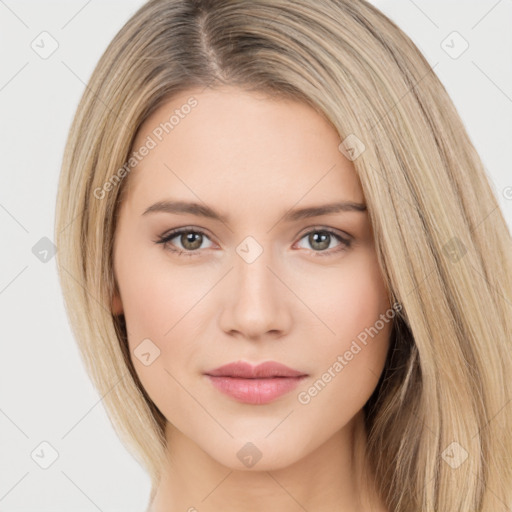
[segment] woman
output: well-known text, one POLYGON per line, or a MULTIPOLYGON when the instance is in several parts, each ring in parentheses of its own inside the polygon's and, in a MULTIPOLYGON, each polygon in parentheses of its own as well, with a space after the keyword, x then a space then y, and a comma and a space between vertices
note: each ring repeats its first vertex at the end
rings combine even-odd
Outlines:
POLYGON ((152 476, 151 510, 241 510, 506 511, 512 506, 511 375, 512 241, 477 154, 446 91, 416 47, 400 29, 367 2, 338 0, 300 1, 152 0, 142 7, 112 41, 95 70, 77 112, 67 144, 59 191, 56 224, 60 276, 70 318, 87 367, 117 431, 152 476))

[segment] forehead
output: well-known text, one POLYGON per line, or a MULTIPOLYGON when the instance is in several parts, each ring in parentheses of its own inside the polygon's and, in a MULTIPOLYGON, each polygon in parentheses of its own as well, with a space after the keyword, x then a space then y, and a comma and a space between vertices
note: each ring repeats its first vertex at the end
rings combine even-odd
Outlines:
POLYGON ((226 87, 221 89, 196 90, 180 93, 157 109, 144 123, 139 130, 133 147, 134 151, 145 145, 151 148, 131 172, 129 195, 140 201, 160 200, 169 194, 216 203, 236 200, 246 205, 279 202, 294 203, 306 195, 323 200, 344 199, 362 202, 363 196, 353 165, 339 150, 340 137, 332 125, 310 106, 304 103, 226 87))

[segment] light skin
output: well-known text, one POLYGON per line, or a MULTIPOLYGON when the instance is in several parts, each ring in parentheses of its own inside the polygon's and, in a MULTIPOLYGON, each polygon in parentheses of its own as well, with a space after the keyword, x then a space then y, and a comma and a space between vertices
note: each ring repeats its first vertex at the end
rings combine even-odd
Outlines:
POLYGON ((320 114, 305 104, 228 87, 183 92, 155 111, 140 129, 133 147, 139 148, 155 129, 193 96, 199 103, 140 162, 129 177, 127 193, 120 208, 114 248, 114 271, 119 290, 113 298, 112 312, 125 315, 133 363, 144 388, 166 419, 168 456, 151 510, 155 512, 204 511, 372 511, 385 512, 364 456, 366 441, 362 409, 378 382, 389 349, 390 321, 350 360, 337 372, 331 369, 338 358, 347 352, 358 335, 371 326, 391 307, 380 271, 367 211, 349 209, 294 219, 284 216, 293 210, 346 201, 364 205, 364 196, 352 162, 339 151, 340 136, 320 114), (214 388, 204 372, 240 359, 254 364, 275 360, 308 375, 298 388, 266 404, 252 405, 239 402, 214 388), (169 200, 201 203, 226 217, 222 220, 190 213, 144 212, 157 202, 169 200), (145 338, 159 348, 160 355, 147 367, 133 353, 145 338), (250 468, 236 454, 250 441, 262 457, 250 468), (155 242, 175 228, 186 228, 189 234, 177 235, 165 244, 155 242), (331 368, 330 380, 317 393, 307 391, 331 368), (250 264, 241 254, 254 253, 258 246, 263 252, 250 264), (311 397, 307 404, 298 400, 300 391, 311 397), (240 245, 249 235, 254 240, 250 246, 240 245), (366 485, 361 476, 365 468, 370 476, 366 485))

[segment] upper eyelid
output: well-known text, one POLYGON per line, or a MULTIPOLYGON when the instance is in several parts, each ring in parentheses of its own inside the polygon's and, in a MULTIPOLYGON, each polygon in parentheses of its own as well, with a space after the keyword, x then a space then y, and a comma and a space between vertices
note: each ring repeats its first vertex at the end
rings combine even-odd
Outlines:
POLYGON ((341 230, 335 228, 318 225, 310 226, 303 231, 299 232, 296 236, 301 236, 301 238, 307 234, 313 231, 326 231, 330 233, 341 237, 342 238, 352 238, 352 236, 345 232, 341 230))
MULTIPOLYGON (((180 234, 184 232, 197 232, 204 235, 210 237, 207 231, 202 228, 191 226, 186 226, 182 227, 169 230, 160 235, 160 238, 166 238, 172 235, 176 235, 180 234)), ((303 236, 312 231, 327 231, 341 236, 352 237, 347 233, 338 229, 321 225, 315 225, 304 228, 303 236)), ((299 236, 302 231, 294 236, 299 236)))
POLYGON ((175 237, 184 233, 192 232, 201 234, 208 237, 211 240, 212 237, 205 231, 200 228, 186 227, 178 228, 170 230, 159 236, 159 240, 176 238, 175 237))

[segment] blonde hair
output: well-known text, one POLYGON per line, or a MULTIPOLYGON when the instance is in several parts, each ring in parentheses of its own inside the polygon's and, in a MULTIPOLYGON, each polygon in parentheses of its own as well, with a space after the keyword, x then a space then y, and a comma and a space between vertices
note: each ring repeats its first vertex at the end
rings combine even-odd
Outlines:
POLYGON ((385 283, 402 308, 395 320, 388 358, 377 388, 364 408, 368 434, 368 449, 382 497, 393 512, 460 511, 496 512, 512 506, 511 314, 512 290, 512 240, 482 164, 442 83, 411 40, 389 19, 364 0, 239 0, 152 0, 140 8, 115 37, 97 65, 80 102, 69 134, 60 178, 55 225, 59 274, 69 319, 91 378, 99 392, 116 432, 150 474, 154 494, 165 455, 165 419, 140 384, 129 355, 124 317, 111 314, 111 303, 116 284, 111 260, 118 208, 130 174, 118 172, 129 159, 135 136, 144 119, 176 93, 199 87, 230 85, 305 102, 330 121, 342 139, 362 141, 365 150, 353 163, 361 183, 375 237, 376 250, 385 283))

